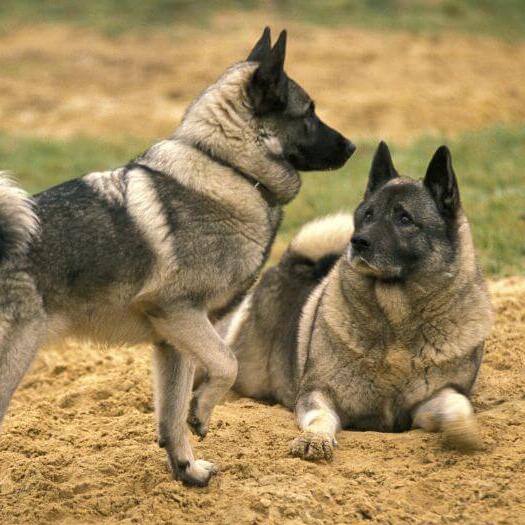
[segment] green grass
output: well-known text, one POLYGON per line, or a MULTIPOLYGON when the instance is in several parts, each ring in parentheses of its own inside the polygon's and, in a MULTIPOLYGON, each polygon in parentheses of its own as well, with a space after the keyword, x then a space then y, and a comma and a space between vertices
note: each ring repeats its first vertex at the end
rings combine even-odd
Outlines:
POLYGON ((93 171, 106 169, 124 164, 142 152, 149 145, 134 139, 128 139, 113 143, 105 142, 79 137, 67 141, 39 139, 24 137, 13 137, 0 132, 0 170, 4 169, 12 172, 23 187, 32 194, 64 181, 93 171))
MULTIPOLYGON (((462 200, 473 229, 477 248, 486 274, 499 276, 525 273, 525 126, 514 128, 492 128, 483 132, 469 133, 448 142, 452 151, 455 169, 459 179, 462 200)), ((128 140, 117 143, 98 142, 92 139, 78 138, 67 141, 52 141, 30 138, 16 138, 0 134, 0 166, 13 172, 24 187, 32 192, 39 191, 59 182, 88 172, 121 165, 142 151, 147 145, 136 140, 128 140)), ((284 223, 280 233, 280 242, 288 241, 304 222, 327 213, 342 210, 351 211, 357 205, 364 191, 366 179, 375 143, 360 144, 357 152, 344 169, 329 173, 312 173, 303 175, 303 187, 299 197, 287 208, 284 223)), ((425 138, 407 147, 391 146, 396 166, 401 173, 417 178, 424 176, 427 163, 441 141, 435 138, 425 138)))
POLYGON ((415 32, 434 33, 445 31, 461 31, 492 34, 509 39, 525 37, 525 7, 522 0, 374 0, 329 0, 321 2, 314 0, 282 1, 282 10, 296 19, 302 19, 310 22, 328 25, 350 24, 376 28, 381 30, 402 29, 415 32))
POLYGON ((413 31, 437 32, 445 30, 468 31, 478 33, 489 33, 509 38, 522 38, 525 34, 525 9, 522 0, 327 0, 321 2, 316 0, 247 0, 204 1, 200 0, 95 0, 84 2, 72 0, 1 0, 0 5, 0 29, 5 31, 17 25, 39 22, 64 22, 101 29, 110 34, 139 30, 146 27, 173 27, 179 24, 205 25, 213 14, 219 11, 230 10, 247 11, 255 9, 280 17, 284 22, 288 19, 331 25, 351 24, 382 29, 407 29, 413 31))
POLYGON ((99 29, 109 34, 118 34, 128 31, 134 31, 146 28, 161 28, 180 24, 205 25, 213 14, 220 10, 246 10, 257 5, 257 1, 227 0, 222 1, 184 0, 91 0, 87 2, 71 0, 0 0, 0 30, 8 30, 14 26, 45 22, 64 22, 99 29))

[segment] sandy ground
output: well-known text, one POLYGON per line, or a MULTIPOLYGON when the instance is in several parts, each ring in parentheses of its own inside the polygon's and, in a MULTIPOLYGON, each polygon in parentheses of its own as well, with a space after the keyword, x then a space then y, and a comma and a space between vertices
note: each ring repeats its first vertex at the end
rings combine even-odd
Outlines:
MULTIPOLYGON (((268 19, 254 13, 248 17, 231 14, 222 15, 206 30, 175 28, 159 34, 136 33, 118 38, 108 38, 85 29, 62 26, 35 26, 0 36, 0 130, 63 137, 79 133, 95 137, 104 136, 120 138, 127 135, 151 138, 166 135, 174 129, 189 101, 219 75, 228 65, 245 57, 268 19)), ((403 142, 425 133, 453 134, 465 130, 482 128, 495 122, 516 123, 525 120, 525 43, 505 43, 493 38, 452 34, 437 36, 374 32, 349 28, 331 29, 287 24, 289 31, 287 69, 316 99, 320 114, 353 137, 373 136, 403 142)), ((274 31, 280 30, 284 22, 274 22, 274 31)))
POLYGON ((525 523, 525 278, 513 278, 491 284, 497 317, 474 398, 482 428, 484 450, 468 456, 443 448, 439 436, 416 431, 400 434, 342 432, 333 464, 313 464, 288 456, 288 443, 297 433, 291 414, 279 406, 266 406, 244 398, 232 398, 216 409, 210 433, 204 441, 194 443, 197 455, 217 462, 221 470, 207 489, 188 489, 170 480, 163 452, 156 446, 150 383, 150 356, 146 348, 103 350, 75 344, 42 352, 16 394, 0 442, 0 523, 8 525, 16 523, 96 523, 333 524, 364 520, 374 523, 525 523))

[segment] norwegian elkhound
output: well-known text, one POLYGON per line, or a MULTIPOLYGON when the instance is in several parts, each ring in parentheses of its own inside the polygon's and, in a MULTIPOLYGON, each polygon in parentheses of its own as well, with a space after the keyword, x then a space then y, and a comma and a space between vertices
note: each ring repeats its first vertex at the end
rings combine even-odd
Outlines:
POLYGON ((396 432, 418 427, 431 431, 442 431, 451 444, 459 448, 474 448, 480 443, 476 424, 468 397, 477 375, 492 317, 489 298, 476 260, 469 225, 461 207, 459 192, 448 149, 443 146, 433 156, 423 182, 399 176, 393 165, 387 145, 382 142, 375 154, 364 199, 355 211, 354 222, 349 214, 328 217, 305 225, 290 245, 278 265, 267 271, 230 320, 226 340, 238 357, 239 372, 234 388, 243 395, 279 402, 294 411, 303 433, 291 443, 291 454, 307 459, 331 459, 337 430, 343 428, 396 432))
POLYGON ((351 142, 319 120, 311 98, 283 70, 287 32, 283 31, 272 49, 267 27, 247 59, 228 69, 221 78, 191 104, 175 134, 151 147, 128 165, 109 171, 93 173, 60 185, 31 198, 4 178, 0 184, 0 423, 17 386, 38 349, 53 336, 75 335, 110 344, 153 343, 159 444, 166 449, 173 477, 191 485, 206 485, 215 468, 210 462, 193 459, 186 421, 195 433, 205 436, 212 409, 234 382, 237 370, 236 358, 216 332, 210 320, 221 317, 249 288, 266 259, 281 218, 281 208, 296 196, 301 183, 297 170, 327 170, 342 166, 355 150, 351 142), (196 362, 206 367, 207 377, 190 402, 192 378, 196 362))

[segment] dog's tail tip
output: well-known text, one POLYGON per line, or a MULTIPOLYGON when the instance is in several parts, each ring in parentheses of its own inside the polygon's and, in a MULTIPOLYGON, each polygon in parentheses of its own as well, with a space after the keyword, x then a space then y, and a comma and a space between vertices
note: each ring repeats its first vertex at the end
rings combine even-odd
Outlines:
POLYGON ((328 256, 338 256, 342 254, 350 241, 353 231, 353 218, 351 214, 341 212, 336 214, 329 215, 306 223, 292 240, 289 246, 289 251, 293 254, 307 259, 316 262, 328 256))
POLYGON ((9 172, 0 171, 0 264, 6 260, 17 256, 26 253, 31 241, 38 231, 39 227, 38 219, 34 210, 34 204, 29 194, 17 185, 9 172))

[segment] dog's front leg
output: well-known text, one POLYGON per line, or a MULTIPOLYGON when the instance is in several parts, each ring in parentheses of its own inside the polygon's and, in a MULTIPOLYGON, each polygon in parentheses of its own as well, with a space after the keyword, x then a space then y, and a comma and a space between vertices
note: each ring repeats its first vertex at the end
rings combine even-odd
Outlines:
POLYGON ((190 413, 188 419, 192 431, 202 437, 206 435, 211 414, 214 407, 223 398, 235 381, 237 370, 237 361, 235 356, 220 338, 204 311, 186 308, 168 313, 157 314, 151 320, 156 332, 163 339, 169 342, 183 353, 191 356, 206 369, 206 379, 196 390, 190 408, 190 413))
POLYGON ((341 427, 340 420, 330 399, 323 393, 319 391, 313 391, 306 394, 300 395, 297 401, 295 411, 297 422, 303 432, 291 442, 290 451, 292 455, 308 460, 314 460, 325 459, 329 461, 333 459, 333 449, 336 444, 335 434, 341 427))
POLYGON ((170 344, 165 342, 156 344, 154 352, 154 376, 159 445, 166 450, 168 461, 174 478, 189 485, 200 486, 205 486, 215 471, 213 464, 203 460, 195 460, 193 454, 189 439, 189 432, 186 422, 189 406, 194 369, 193 359, 188 354, 180 353, 170 344))
POLYGON ((418 427, 430 432, 442 432, 447 443, 456 448, 463 450, 474 450, 480 448, 481 444, 479 430, 472 406, 467 397, 452 388, 445 388, 423 403, 417 406, 413 411, 413 427, 418 427))

